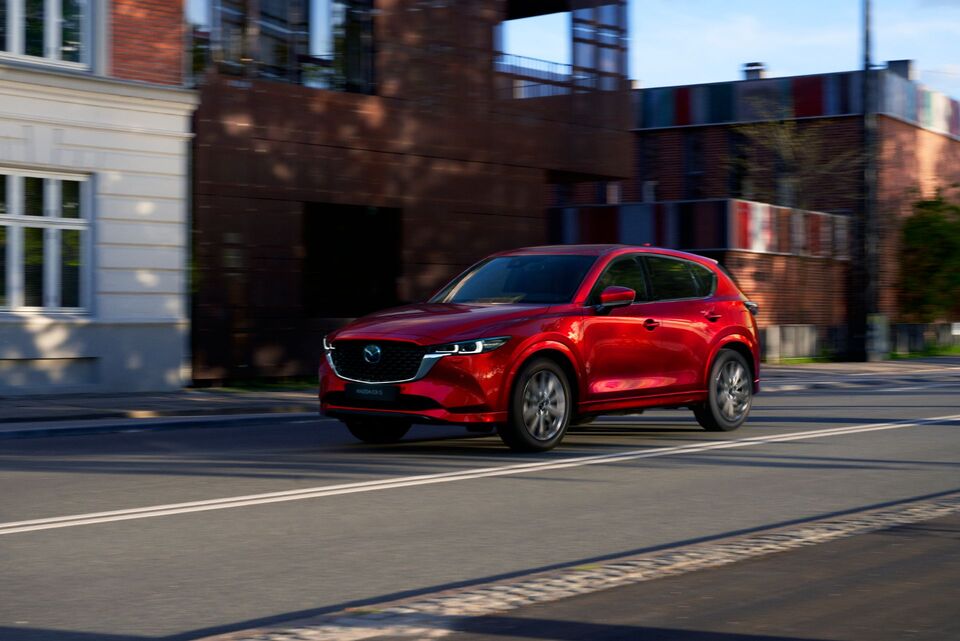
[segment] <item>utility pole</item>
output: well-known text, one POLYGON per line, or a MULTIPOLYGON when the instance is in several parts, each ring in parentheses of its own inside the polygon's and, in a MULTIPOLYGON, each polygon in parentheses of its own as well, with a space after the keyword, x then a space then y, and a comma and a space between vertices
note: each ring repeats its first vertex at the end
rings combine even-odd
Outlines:
POLYGON ((862 96, 863 118, 863 180, 861 218, 854 227, 858 230, 854 257, 851 299, 852 309, 850 328, 851 356, 856 360, 883 360, 887 354, 887 329, 885 319, 879 314, 878 295, 879 259, 879 231, 877 205, 878 170, 877 165, 877 76, 872 64, 872 0, 863 0, 863 69, 862 96))
POLYGON ((878 207, 878 134, 877 111, 878 106, 877 71, 872 68, 872 0, 864 0, 864 144, 865 148, 864 177, 864 268, 865 276, 864 289, 867 326, 866 356, 868 361, 877 361, 886 359, 888 355, 888 331, 885 317, 880 314, 878 290, 879 278, 879 247, 880 243, 878 207))

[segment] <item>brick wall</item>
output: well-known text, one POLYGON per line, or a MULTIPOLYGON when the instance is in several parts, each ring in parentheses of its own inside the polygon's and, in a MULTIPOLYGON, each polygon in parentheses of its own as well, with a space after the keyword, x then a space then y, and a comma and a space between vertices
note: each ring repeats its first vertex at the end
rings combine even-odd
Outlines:
POLYGON ((906 320, 899 309, 899 268, 900 236, 902 223, 912 212, 913 204, 917 199, 934 197, 938 190, 944 190, 947 196, 955 198, 960 195, 952 186, 960 183, 960 141, 889 117, 879 117, 880 146, 878 152, 878 168, 879 174, 878 209, 881 233, 879 298, 880 310, 894 322, 906 320))
POLYGON ((757 319, 759 326, 793 324, 814 324, 820 326, 840 326, 846 322, 847 279, 848 262, 824 258, 753 253, 742 251, 729 251, 717 257, 734 276, 745 294, 760 305, 761 312, 757 319))
POLYGON ((182 83, 184 37, 183 0, 116 0, 111 3, 110 27, 111 31, 111 66, 110 75, 117 78, 169 85, 178 85, 182 83))

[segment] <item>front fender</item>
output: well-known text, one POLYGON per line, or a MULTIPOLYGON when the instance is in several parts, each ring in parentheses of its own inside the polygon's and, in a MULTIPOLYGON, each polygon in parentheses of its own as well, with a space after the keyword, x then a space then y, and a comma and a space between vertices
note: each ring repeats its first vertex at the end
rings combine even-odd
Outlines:
POLYGON ((574 372, 576 377, 576 381, 570 381, 571 386, 576 386, 578 399, 582 399, 585 392, 584 385, 583 364, 576 349, 565 337, 559 335, 548 337, 540 337, 521 347, 517 350, 507 373, 505 384, 501 391, 502 396, 500 406, 509 411, 510 396, 517 376, 524 364, 540 352, 551 351, 559 354, 566 358, 574 372))

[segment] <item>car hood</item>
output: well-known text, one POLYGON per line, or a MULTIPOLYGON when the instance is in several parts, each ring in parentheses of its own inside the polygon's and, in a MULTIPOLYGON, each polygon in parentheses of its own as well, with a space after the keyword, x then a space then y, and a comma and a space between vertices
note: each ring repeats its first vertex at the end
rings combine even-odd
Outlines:
POLYGON ((332 340, 402 339, 411 340, 423 344, 492 337, 506 325, 540 315, 549 309, 550 305, 470 304, 441 304, 423 303, 389 309, 357 319, 334 333, 332 340))

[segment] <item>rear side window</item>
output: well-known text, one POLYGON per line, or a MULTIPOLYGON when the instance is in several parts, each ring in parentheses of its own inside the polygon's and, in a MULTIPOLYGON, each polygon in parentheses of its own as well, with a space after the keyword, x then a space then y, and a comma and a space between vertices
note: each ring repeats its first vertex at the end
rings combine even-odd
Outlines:
POLYGON ((650 300, 647 283, 641 264, 635 256, 628 256, 615 259, 604 271, 598 280, 591 295, 591 299, 594 303, 598 301, 601 292, 606 288, 612 286, 626 287, 635 291, 635 301, 640 302, 650 300))
POLYGON ((716 275, 710 270, 702 266, 685 260, 658 256, 644 256, 649 274, 654 298, 658 300, 666 300, 690 298, 701 298, 709 296, 714 292, 716 284, 716 275))

